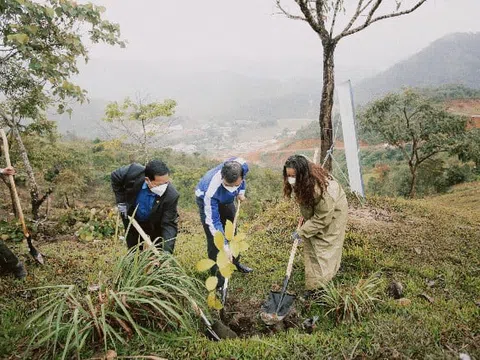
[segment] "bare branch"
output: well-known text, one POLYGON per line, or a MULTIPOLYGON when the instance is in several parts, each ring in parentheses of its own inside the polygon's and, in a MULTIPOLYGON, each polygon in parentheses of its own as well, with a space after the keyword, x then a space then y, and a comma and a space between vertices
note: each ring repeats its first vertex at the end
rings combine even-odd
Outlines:
POLYGON ((342 32, 342 33, 346 33, 354 24, 358 18, 365 10, 374 0, 370 0, 362 7, 364 0, 359 0, 357 7, 357 8, 350 21, 342 32))
POLYGON ((381 16, 374 18, 373 17, 375 13, 378 9, 383 0, 376 0, 376 1, 369 13, 365 22, 361 25, 356 28, 350 30, 342 33, 337 36, 336 41, 343 37, 351 35, 364 29, 373 23, 382 20, 390 18, 398 17, 404 15, 410 14, 416 10, 428 0, 421 0, 417 2, 414 6, 407 10, 393 13, 381 16))
POLYGON ((374 0, 369 0, 365 5, 360 11, 360 14, 362 14, 374 0))
POLYGON ((295 1, 300 8, 301 11, 305 17, 305 18, 307 22, 315 32, 319 34, 322 39, 328 37, 328 33, 326 32, 325 25, 323 21, 323 19, 315 19, 311 10, 308 4, 308 0, 295 0, 295 1))
POLYGON ((281 0, 276 0, 276 4, 278 8, 287 18, 295 20, 300 20, 308 22, 308 20, 304 17, 296 15, 294 15, 290 13, 283 8, 281 4, 281 0))
MULTIPOLYGON (((340 4, 342 0, 336 0, 334 11, 333 19, 332 22, 330 30, 330 38, 334 37, 333 36, 333 33, 336 20, 340 8, 340 4)), ((360 4, 362 1, 364 0, 360 0, 360 4)))

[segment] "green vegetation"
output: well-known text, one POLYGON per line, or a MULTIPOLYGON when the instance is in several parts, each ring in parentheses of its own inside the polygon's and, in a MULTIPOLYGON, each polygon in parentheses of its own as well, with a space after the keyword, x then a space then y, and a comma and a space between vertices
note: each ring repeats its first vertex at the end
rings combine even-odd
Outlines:
POLYGON ((31 290, 38 294, 36 300, 41 305, 32 317, 28 319, 26 326, 36 331, 31 341, 33 349, 40 348, 46 351, 45 355, 55 357, 61 355, 62 359, 69 358, 73 352, 78 359, 91 346, 103 344, 105 352, 119 344, 126 344, 134 334, 140 341, 145 340, 145 335, 158 336, 161 332, 180 328, 192 331, 196 329, 192 320, 192 316, 187 309, 190 302, 200 303, 201 299, 197 281, 186 275, 173 257, 165 253, 157 254, 150 250, 140 252, 130 253, 122 257, 116 266, 115 279, 98 279, 98 285, 90 286, 87 294, 82 295, 75 285, 42 286, 31 290))
POLYGON ((88 61, 88 46, 83 42, 86 35, 93 45, 97 43, 125 46, 124 42, 119 39, 120 33, 119 26, 104 19, 102 15, 106 8, 90 4, 78 4, 72 1, 63 1, 49 0, 42 2, 27 0, 2 0, 0 4, 0 65, 0 126, 9 128, 10 139, 15 139, 27 174, 30 190, 32 216, 38 221, 40 207, 52 192, 49 188, 42 195, 23 140, 25 127, 38 133, 44 133, 52 130, 52 122, 48 121, 45 114, 47 109, 54 107, 61 113, 69 110, 69 100, 82 102, 86 101, 86 92, 69 80, 73 75, 78 74, 78 60, 88 61))
POLYGON ((175 112, 176 102, 170 99, 166 100, 162 103, 158 102, 153 102, 147 103, 145 99, 139 98, 135 103, 127 97, 122 103, 114 102, 108 104, 105 110, 105 116, 103 120, 118 126, 121 133, 128 139, 134 143, 138 144, 143 157, 143 163, 146 164, 149 159, 149 149, 153 147, 152 140, 153 136, 165 136, 168 132, 168 126, 170 122, 164 119, 172 116, 175 112))
MULTIPOLYGON (((232 250, 255 268, 253 275, 239 275, 222 259, 216 259, 231 277, 228 300, 224 307, 225 321, 241 337, 214 343, 202 335, 202 324, 192 311, 192 301, 206 309, 205 298, 218 310, 214 280, 199 272, 212 264, 196 267, 206 254, 205 240, 195 204, 194 187, 202 175, 218 162, 199 156, 152 148, 147 157, 163 159, 171 169, 173 182, 180 194, 180 231, 174 256, 146 251, 127 254, 122 226, 114 208, 110 180, 110 171, 134 161, 145 162, 148 130, 143 126, 142 158, 138 159, 138 144, 125 144, 120 140, 68 141, 57 133, 55 123, 47 120, 45 110, 55 105, 60 112, 69 112, 68 100, 85 101, 85 91, 69 80, 78 73, 77 62, 88 59, 88 47, 82 41, 85 31, 91 42, 123 46, 118 26, 102 18, 103 7, 69 1, 0 0, 1 53, 0 58, 0 126, 8 128, 13 162, 18 172, 16 178, 23 203, 30 203, 32 217, 28 224, 36 243, 45 255, 46 263, 42 268, 29 257, 9 201, 1 201, 0 238, 19 255, 30 273, 23 283, 10 276, 0 277, 0 357, 10 359, 103 358, 109 349, 124 357, 153 355, 175 359, 196 358, 207 359, 416 358, 457 358, 462 351, 479 358, 480 228, 478 183, 460 185, 444 195, 412 201, 370 196, 363 207, 352 201, 341 269, 319 298, 312 300, 295 299, 295 309, 282 324, 269 328, 258 318, 259 310, 271 287, 277 290, 283 277, 298 213, 297 205, 281 200, 281 172, 252 166, 248 178, 247 199, 238 224, 244 237, 232 240, 232 250), (403 284, 405 298, 394 300, 387 295, 387 284, 394 280, 403 284), (319 318, 316 328, 304 328, 304 319, 319 318), (210 297, 201 285, 205 281, 210 297)), ((478 133, 470 132, 455 145, 448 142, 465 130, 465 124, 415 96, 392 96, 379 101, 369 114, 372 119, 388 113, 387 122, 375 130, 383 135, 396 135, 391 142, 397 149, 369 148, 361 154, 368 176, 368 185, 375 193, 412 195, 404 153, 410 153, 418 179, 410 182, 422 196, 448 189, 451 185, 475 179, 472 163, 478 168, 478 133), (405 130, 398 103, 419 106, 429 121, 405 130), (456 153, 464 163, 446 153, 456 153), (439 148, 447 142, 452 148, 439 148)), ((107 107, 107 119, 114 121, 133 119, 145 125, 150 119, 173 114, 174 101, 136 106, 128 101, 107 107)), ((339 38, 325 33, 323 23, 314 28, 321 36, 327 54, 325 72, 332 80, 334 49, 340 38, 352 34, 347 30, 339 38)), ((301 256, 295 259, 289 290, 299 295, 305 286, 301 256)), ((330 124, 331 102, 322 101, 322 123, 330 124)), ((341 2, 336 2, 334 7, 318 8, 319 14, 339 14, 341 2)), ((324 85, 324 100, 333 99, 333 80, 324 85)), ((335 158, 343 169, 346 163, 340 150, 335 158)), ((220 315, 213 309, 209 316, 216 319, 220 315)), ((454 95, 445 89, 440 98, 454 95)), ((334 173, 341 180, 341 170, 334 173)))
MULTIPOLYGON (((314 301, 295 300, 296 310, 284 323, 288 330, 265 327, 258 317, 258 312, 270 289, 281 285, 291 244, 289 239, 298 214, 292 203, 282 202, 258 215, 257 219, 240 221, 240 231, 246 233, 251 246, 245 253, 244 260, 256 267, 255 276, 249 276, 233 273, 226 310, 228 324, 243 337, 216 343, 208 340, 200 333, 191 333, 190 327, 144 335, 143 339, 133 334, 125 346, 118 340, 116 350, 120 356, 155 355, 168 358, 240 358, 244 359, 267 358, 315 358, 329 356, 333 358, 354 357, 381 358, 401 357, 418 358, 453 358, 463 351, 475 358, 480 354, 478 343, 478 294, 480 287, 478 273, 479 253, 479 213, 469 209, 478 197, 478 185, 459 190, 465 200, 452 208, 438 206, 451 201, 440 198, 412 201, 371 198, 366 207, 352 208, 341 269, 335 280, 337 292, 342 294, 342 301, 336 301, 334 306, 345 305, 345 297, 368 277, 382 282, 375 297, 382 300, 372 307, 362 308, 361 315, 354 323, 328 312, 331 308, 314 301), (392 279, 404 284, 404 295, 410 302, 393 300, 386 295, 387 285, 392 279), (315 315, 320 317, 312 334, 305 332, 301 326, 302 320, 315 315), (424 295, 434 300, 432 304, 424 295)), ((116 259, 126 253, 125 246, 113 239, 82 241, 58 236, 40 244, 47 257, 47 266, 37 267, 24 255, 30 274, 24 284, 9 278, 0 278, 0 289, 5 295, 0 299, 1 323, 6 329, 0 336, 0 347, 2 354, 23 354, 35 333, 34 329, 23 327, 39 290, 27 290, 36 287, 75 284, 80 294, 97 294, 88 292, 88 287, 102 280, 106 289, 117 276, 116 259)), ((195 212, 185 212, 182 217, 182 232, 178 240, 176 256, 189 275, 202 280, 206 278, 195 270, 195 264, 205 256, 204 236, 195 212)), ((294 263, 291 291, 302 293, 304 277, 301 256, 294 263)), ((104 343, 82 349, 81 358, 104 355, 104 343)), ((26 357, 51 358, 46 348, 41 347, 26 357)), ((117 325, 116 330, 124 337, 129 333, 117 325)))

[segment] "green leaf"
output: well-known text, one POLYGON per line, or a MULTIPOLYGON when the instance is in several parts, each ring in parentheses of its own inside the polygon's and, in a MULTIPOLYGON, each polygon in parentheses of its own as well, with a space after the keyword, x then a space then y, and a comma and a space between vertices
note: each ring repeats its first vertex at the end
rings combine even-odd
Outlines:
POLYGON ((205 271, 211 268, 216 263, 212 260, 210 259, 201 259, 196 265, 196 269, 201 272, 205 271))
POLYGON ((217 249, 219 250, 223 250, 224 242, 224 238, 223 234, 219 231, 218 230, 215 234, 214 239, 214 243, 217 249))
POLYGON ((216 276, 212 276, 208 278, 207 279, 205 283, 206 287, 208 291, 214 291, 218 283, 218 279, 216 276))
POLYGON ((53 8, 47 7, 46 6, 45 11, 46 15, 51 18, 53 18, 55 15, 55 10, 53 8))
POLYGON ((230 241, 233 240, 234 236, 234 234, 233 223, 229 220, 226 221, 225 230, 225 238, 230 241))
POLYGON ((31 60, 29 64, 29 68, 33 70, 37 70, 41 69, 41 64, 38 62, 34 60, 31 60))
POLYGON ((7 38, 9 41, 13 41, 22 45, 27 43, 29 39, 29 37, 28 35, 23 33, 18 33, 20 34, 12 34, 7 36, 7 38))

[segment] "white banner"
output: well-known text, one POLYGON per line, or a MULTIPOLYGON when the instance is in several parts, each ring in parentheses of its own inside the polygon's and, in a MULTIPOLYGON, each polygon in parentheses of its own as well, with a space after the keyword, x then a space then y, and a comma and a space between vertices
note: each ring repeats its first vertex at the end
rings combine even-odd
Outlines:
POLYGON ((336 87, 337 97, 342 126, 345 151, 349 179, 351 190, 364 197, 364 187, 359 158, 359 148, 357 140, 355 122, 355 116, 353 95, 350 81, 335 85, 336 87))

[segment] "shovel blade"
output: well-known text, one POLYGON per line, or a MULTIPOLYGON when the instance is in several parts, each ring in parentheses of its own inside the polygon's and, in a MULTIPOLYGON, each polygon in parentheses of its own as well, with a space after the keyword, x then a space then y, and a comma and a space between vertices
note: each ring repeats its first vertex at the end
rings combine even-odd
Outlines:
POLYGON ((292 307, 294 301, 296 297, 293 295, 285 294, 283 298, 281 293, 272 291, 269 295, 268 300, 264 303, 262 307, 262 311, 264 314, 273 316, 278 318, 281 320, 289 313, 292 307))
POLYGON ((41 253, 33 246, 32 242, 32 238, 30 234, 28 234, 27 239, 26 237, 28 248, 29 246, 29 252, 35 260, 39 263, 43 265, 44 263, 44 259, 41 253))

